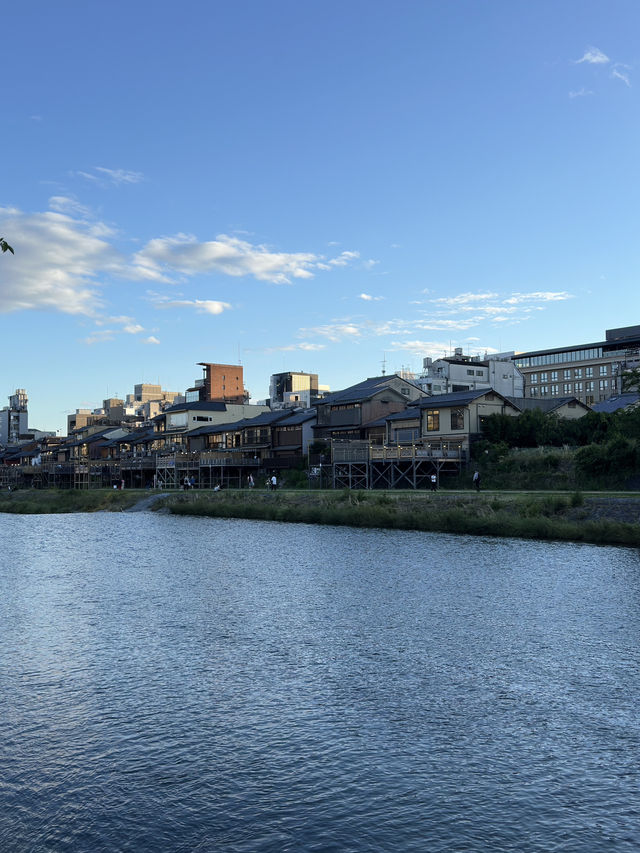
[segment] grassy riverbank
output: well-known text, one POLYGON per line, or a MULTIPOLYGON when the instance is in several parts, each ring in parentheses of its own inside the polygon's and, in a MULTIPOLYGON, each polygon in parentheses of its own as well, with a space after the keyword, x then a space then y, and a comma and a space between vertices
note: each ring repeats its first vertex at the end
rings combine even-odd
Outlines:
POLYGON ((156 500, 152 508, 175 514, 215 517, 258 519, 290 522, 399 529, 634 546, 640 546, 640 495, 625 493, 497 492, 443 491, 436 493, 397 491, 268 491, 175 492, 165 496, 145 490, 23 490, 0 493, 0 512, 31 514, 130 510, 142 501, 156 500))
POLYGON ((637 496, 629 497, 586 498, 579 493, 567 494, 550 493, 541 495, 514 493, 477 494, 463 493, 351 492, 346 490, 342 492, 253 492, 193 493, 173 495, 160 502, 169 512, 176 514, 273 520, 277 521, 445 532, 466 534, 640 546, 640 500, 637 496), (608 518, 607 508, 616 511, 608 518))
POLYGON ((86 512, 105 511, 120 511, 132 507, 145 496, 146 492, 141 490, 116 490, 98 489, 94 490, 58 489, 23 489, 15 491, 0 491, 0 512, 22 514, 86 512))

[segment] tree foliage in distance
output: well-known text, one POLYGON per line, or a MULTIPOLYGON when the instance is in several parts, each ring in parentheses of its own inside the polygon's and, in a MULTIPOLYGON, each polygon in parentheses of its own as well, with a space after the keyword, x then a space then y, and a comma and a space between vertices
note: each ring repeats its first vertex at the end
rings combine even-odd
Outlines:
POLYGON ((631 392, 640 392, 640 368, 636 367, 623 372, 622 377, 622 393, 631 392))
POLYGON ((14 254, 14 250, 7 242, 4 238, 0 238, 0 248, 2 252, 3 253, 4 253, 8 251, 12 254, 14 254))

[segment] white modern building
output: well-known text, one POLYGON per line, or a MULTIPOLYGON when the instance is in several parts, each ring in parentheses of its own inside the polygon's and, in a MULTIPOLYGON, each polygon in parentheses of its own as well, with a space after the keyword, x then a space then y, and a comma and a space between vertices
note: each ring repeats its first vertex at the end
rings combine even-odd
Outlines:
POLYGON ((429 395, 439 395, 462 391, 472 391, 491 388, 506 397, 524 397, 524 379, 513 359, 513 353, 502 353, 481 359, 480 356, 464 356, 461 348, 455 348, 454 356, 433 360, 427 357, 423 359, 423 373, 413 381, 429 395))

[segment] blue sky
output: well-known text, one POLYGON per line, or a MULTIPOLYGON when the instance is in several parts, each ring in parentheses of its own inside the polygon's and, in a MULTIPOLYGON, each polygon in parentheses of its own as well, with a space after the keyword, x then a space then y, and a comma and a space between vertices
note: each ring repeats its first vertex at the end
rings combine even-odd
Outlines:
POLYGON ((639 323, 640 5, 634 0, 535 0, 470 0, 282 2, 278 0, 89 3, 36 0, 3 12, 0 232, 16 250, 0 257, 0 325, 4 350, 0 404, 19 386, 28 389, 31 426, 62 430, 67 412, 131 392, 141 380, 182 391, 200 375, 197 361, 242 363, 254 403, 267 395, 269 374, 287 369, 314 372, 336 390, 386 370, 420 369, 423 356, 439 357, 458 345, 471 354, 601 341, 607 328, 639 323))

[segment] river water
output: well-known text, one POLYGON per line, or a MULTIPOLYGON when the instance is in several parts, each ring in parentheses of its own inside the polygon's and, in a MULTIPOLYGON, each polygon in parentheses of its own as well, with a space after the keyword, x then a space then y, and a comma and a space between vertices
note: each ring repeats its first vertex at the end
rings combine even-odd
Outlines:
POLYGON ((149 513, 1 517, 0 622, 0 851, 16 851, 336 851, 476 852, 633 851, 640 849, 640 561, 637 550, 378 530, 357 530, 253 521, 176 518, 149 513))

